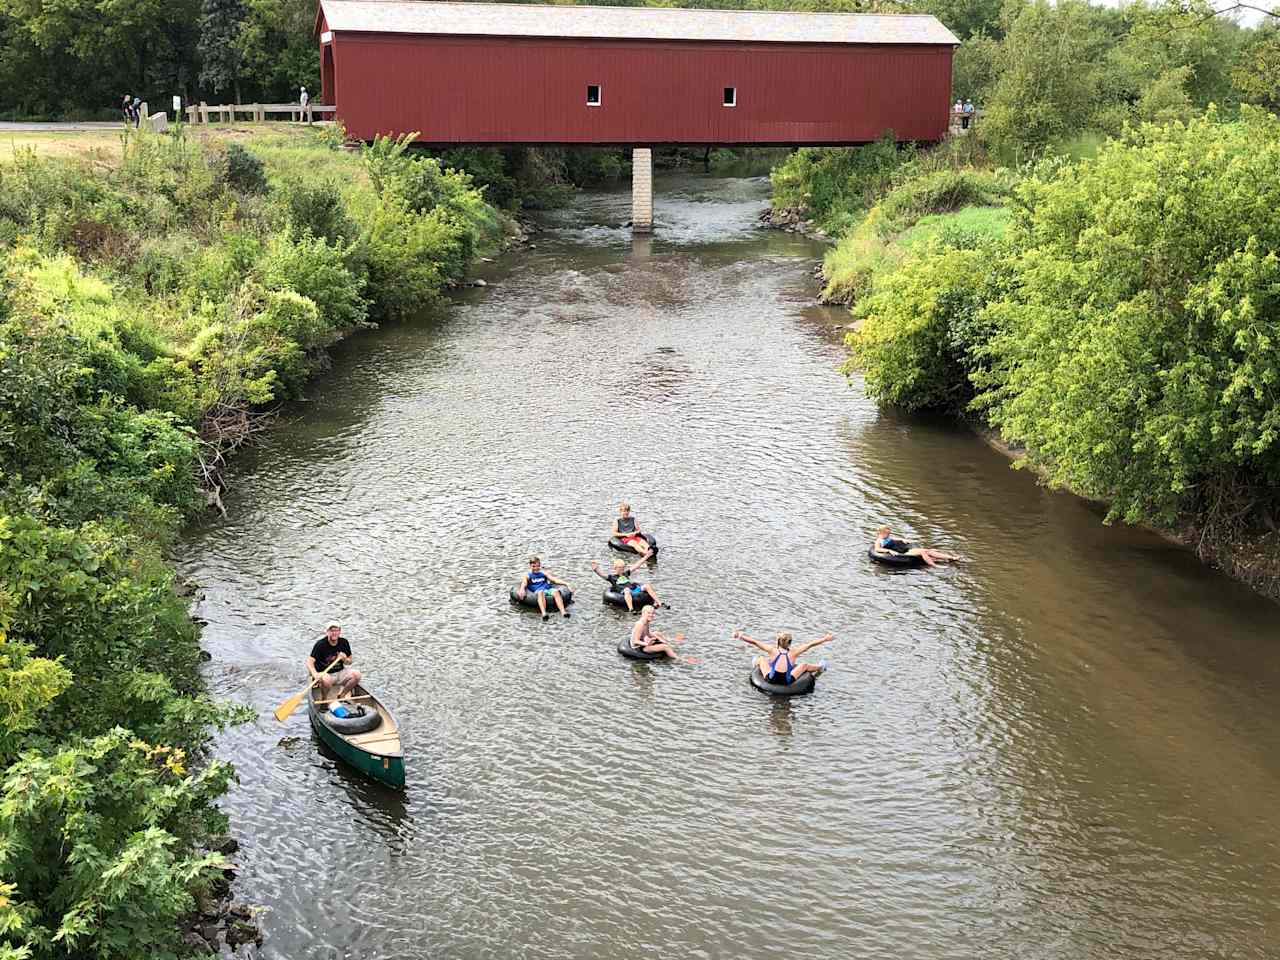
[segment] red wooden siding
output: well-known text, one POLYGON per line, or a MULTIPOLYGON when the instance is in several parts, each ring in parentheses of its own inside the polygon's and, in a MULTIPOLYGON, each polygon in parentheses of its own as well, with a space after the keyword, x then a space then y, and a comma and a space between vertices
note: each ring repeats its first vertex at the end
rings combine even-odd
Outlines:
POLYGON ((671 144, 846 144, 872 141, 891 129, 899 140, 938 140, 946 133, 951 90, 951 46, 793 44, 415 36, 338 33, 333 40, 334 90, 325 89, 352 137, 369 139, 378 134, 417 131, 426 143, 671 144), (601 84, 602 105, 586 106, 586 85, 601 84), (722 106, 723 88, 736 87, 738 106, 722 106))

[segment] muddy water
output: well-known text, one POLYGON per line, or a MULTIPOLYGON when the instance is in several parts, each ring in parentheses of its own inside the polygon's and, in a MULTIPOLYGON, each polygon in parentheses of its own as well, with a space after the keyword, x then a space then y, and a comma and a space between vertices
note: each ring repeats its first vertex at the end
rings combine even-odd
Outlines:
POLYGON ((1043 490, 972 436, 948 425, 880 413, 838 374, 840 314, 812 308, 814 246, 753 228, 768 191, 764 180, 661 179, 656 238, 632 242, 624 193, 590 194, 550 218, 534 249, 507 258, 441 320, 355 337, 289 423, 238 465, 229 519, 191 533, 186 570, 204 585, 211 681, 217 694, 253 704, 265 718, 224 735, 220 747, 242 778, 226 804, 243 844, 241 895, 267 905, 265 956, 276 958, 577 957, 1149 958, 1268 957, 1280 949, 1280 641, 1277 611, 1149 535, 1103 527, 1087 505, 1043 490), (409 785, 402 796, 358 780, 316 746, 303 713, 278 726, 268 711, 298 686, 310 641, 330 616, 342 619, 360 665, 406 728, 409 785), (607 560, 606 532, 620 496, 665 546, 649 577, 672 607, 662 624, 686 633, 703 666, 633 665, 613 649, 632 621, 601 603, 590 560, 607 560), (749 655, 729 631, 837 633, 815 697, 774 703, 747 686, 749 655), (864 545, 879 520, 972 559, 956 569, 898 574, 869 565, 864 545), (547 622, 509 606, 506 593, 534 552, 580 592, 572 619, 547 622))

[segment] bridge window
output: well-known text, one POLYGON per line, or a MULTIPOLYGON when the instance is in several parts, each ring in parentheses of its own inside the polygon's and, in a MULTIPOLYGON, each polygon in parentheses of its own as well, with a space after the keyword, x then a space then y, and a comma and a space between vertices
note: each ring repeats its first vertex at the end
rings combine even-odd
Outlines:
POLYGON ((588 106, 597 106, 601 105, 601 86, 597 84, 587 84, 586 102, 588 106))
POLYGON ((732 87, 725 87, 723 90, 723 106, 730 107, 736 106, 736 88, 732 87))

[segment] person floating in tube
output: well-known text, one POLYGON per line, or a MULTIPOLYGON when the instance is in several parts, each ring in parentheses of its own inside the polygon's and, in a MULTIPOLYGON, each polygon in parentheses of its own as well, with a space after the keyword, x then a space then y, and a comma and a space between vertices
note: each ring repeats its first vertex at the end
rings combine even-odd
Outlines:
POLYGON ((819 638, 792 648, 793 635, 786 632, 777 632, 774 644, 770 645, 747 635, 740 629, 733 632, 732 637, 761 649, 763 655, 754 657, 753 666, 766 682, 785 686, 795 682, 806 673, 813 673, 816 679, 826 668, 825 661, 818 664, 798 662, 798 658, 814 647, 827 643, 834 639, 834 634, 828 633, 819 638))
POLYGON ((631 508, 629 504, 624 502, 619 505, 619 516, 613 521, 612 536, 641 555, 643 559, 648 559, 653 553, 652 547, 641 532, 638 522, 631 514, 631 508))
POLYGON ((637 613, 636 602, 651 603, 655 606, 663 606, 651 584, 634 581, 629 576, 646 562, 644 557, 627 566, 621 559, 616 559, 611 562, 611 574, 603 573, 596 562, 591 562, 591 569, 598 576, 607 581, 612 589, 623 596, 628 612, 637 613))
POLYGON ((684 640, 684 635, 679 633, 669 640, 665 635, 650 629, 656 613, 655 606, 646 605, 641 610, 640 619, 633 628, 631 634, 631 647, 652 654, 661 653, 676 661, 696 665, 700 663, 699 659, 678 653, 675 647, 684 640))
POLYGON ((908 542, 892 537, 890 526, 885 525, 878 528, 872 549, 874 553, 884 556, 895 554, 920 557, 926 565, 932 567, 941 562, 958 562, 960 557, 927 548, 915 546, 908 542))
POLYGON ((568 584, 541 569, 540 557, 534 556, 529 561, 530 570, 523 576, 521 584, 517 591, 517 597, 522 601, 530 593, 534 593, 543 621, 547 621, 549 617, 547 610, 547 594, 552 596, 558 609, 567 620, 571 614, 566 610, 564 596, 562 588, 567 588, 568 584))

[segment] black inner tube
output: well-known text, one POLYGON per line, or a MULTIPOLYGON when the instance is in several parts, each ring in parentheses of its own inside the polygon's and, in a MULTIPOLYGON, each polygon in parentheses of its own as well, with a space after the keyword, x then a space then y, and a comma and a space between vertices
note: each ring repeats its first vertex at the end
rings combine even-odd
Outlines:
MULTIPOLYGON (((626 610, 626 601, 622 592, 611 588, 606 588, 603 593, 603 603, 626 610)), ((639 594, 633 595, 633 609, 638 612, 647 604, 652 604, 652 599, 642 590, 639 594)))
POLYGON ((873 547, 868 547, 868 555, 872 561, 889 567, 908 568, 923 566, 924 562, 923 558, 917 555, 891 553, 887 554, 877 553, 873 547))
POLYGON ((816 675, 808 671, 789 684, 773 683, 765 679, 758 667, 753 667, 750 679, 752 686, 761 691, 776 696, 790 697, 810 694, 814 692, 816 685, 816 675))
POLYGON ((639 661, 652 661, 662 659, 668 659, 665 653, 647 652, 641 648, 637 648, 633 647, 629 636, 623 638, 619 643, 617 649, 619 654, 626 658, 639 661))
POLYGON ((381 718, 377 710, 370 706, 365 705, 343 704, 351 713, 346 717, 336 717, 328 709, 320 713, 321 720, 331 729, 345 736, 368 732, 377 728, 381 722, 381 718))
MULTIPOLYGON (((510 602, 514 605, 518 605, 535 610, 539 609, 536 595, 534 591, 526 591, 524 599, 518 598, 518 587, 513 587, 510 591, 510 602)), ((573 594, 570 589, 559 586, 558 590, 563 594, 565 605, 570 605, 573 601, 573 594)), ((547 596, 547 613, 558 612, 558 608, 553 597, 547 596)))
MULTIPOLYGON (((611 537, 608 543, 609 547, 615 550, 622 552, 642 555, 643 551, 639 551, 630 545, 623 542, 618 537, 611 537)), ((653 535, 646 533, 639 534, 647 541, 654 557, 658 552, 658 544, 656 539, 653 535)))

